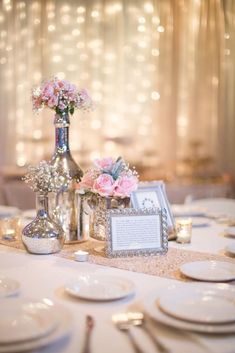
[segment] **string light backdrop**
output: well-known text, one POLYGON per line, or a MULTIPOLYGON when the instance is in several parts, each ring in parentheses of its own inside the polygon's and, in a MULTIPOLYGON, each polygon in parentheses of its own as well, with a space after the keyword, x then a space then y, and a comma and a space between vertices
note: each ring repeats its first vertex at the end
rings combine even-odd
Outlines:
MULTIPOLYGON (((204 148, 201 153, 220 159, 220 150, 219 129, 224 103, 224 70, 229 64, 231 52, 226 46, 231 34, 225 31, 224 22, 224 11, 221 6, 222 1, 181 0, 177 1, 165 0, 146 1, 138 0, 115 1, 107 0, 71 1, 59 0, 24 1, 2 0, 0 14, 1 116, 1 140, 5 148, 1 163, 23 166, 50 156, 53 151, 53 112, 44 112, 35 117, 32 112, 30 97, 31 87, 52 76, 66 79, 88 89, 96 102, 96 109, 90 115, 81 115, 78 111, 71 120, 71 148, 77 161, 86 169, 93 158, 111 155, 116 156, 121 155, 144 171, 152 167, 155 175, 174 170, 175 161, 187 156, 189 141, 194 140, 201 140, 204 148)), ((227 12, 232 14, 233 6, 231 2, 227 12)))

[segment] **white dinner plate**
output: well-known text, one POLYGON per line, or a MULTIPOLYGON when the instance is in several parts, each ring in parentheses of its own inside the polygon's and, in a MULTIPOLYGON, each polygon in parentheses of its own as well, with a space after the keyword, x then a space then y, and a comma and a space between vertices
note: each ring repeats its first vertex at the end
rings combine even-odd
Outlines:
POLYGON ((19 213, 19 209, 14 207, 6 206, 0 206, 0 218, 9 217, 11 217, 19 213))
POLYGON ((234 264, 228 262, 208 260, 206 261, 196 261, 188 263, 183 264, 180 268, 181 273, 193 279, 204 281, 219 282, 227 281, 231 281, 235 279, 235 268, 234 264))
MULTIPOLYGON (((206 333, 211 333, 215 334, 218 333, 222 334, 229 333, 235 333, 235 323, 219 324, 206 324, 193 322, 182 320, 167 314, 161 310, 158 301, 158 299, 155 292, 148 297, 146 298, 144 307, 147 314, 154 320, 162 324, 182 330, 197 332, 206 333)), ((227 284, 221 284, 225 286, 230 286, 227 284)))
POLYGON ((6 344, 23 341, 35 339, 43 336, 50 333, 55 328, 57 323, 54 314, 53 316, 52 306, 42 301, 31 300, 15 298, 9 299, 1 299, 0 304, 0 344, 6 344))
POLYGON ((225 229, 225 235, 232 236, 230 237, 235 237, 235 226, 232 226, 225 229))
POLYGON ((0 353, 12 353, 25 352, 45 347, 58 341, 62 340, 69 335, 72 327, 72 316, 68 310, 56 304, 52 308, 53 312, 53 316, 54 316, 57 322, 57 326, 49 334, 36 339, 25 341, 15 343, 0 345, 0 353))
POLYGON ((206 227, 211 225, 211 221, 208 218, 204 217, 192 217, 192 226, 195 227, 206 227))
POLYGON ((232 254, 230 255, 235 255, 235 243, 230 243, 232 244, 228 244, 225 249, 227 253, 232 254))
POLYGON ((13 279, 2 276, 0 276, 0 298, 2 298, 16 294, 19 292, 20 284, 19 282, 13 279))
POLYGON ((133 282, 127 279, 114 276, 110 276, 106 275, 102 276, 101 275, 97 276, 86 275, 78 277, 78 279, 71 283, 65 286, 66 292, 76 297, 88 300, 102 301, 115 300, 128 296, 134 293, 135 289, 133 282))
POLYGON ((177 217, 200 217, 206 215, 207 210, 204 208, 193 205, 172 205, 172 211, 174 216, 177 217))
POLYGON ((167 314, 176 317, 176 318, 200 323, 220 324, 234 322, 235 324, 235 287, 221 284, 190 283, 178 287, 173 290, 169 289, 164 294, 159 297, 159 307, 167 314))
POLYGON ((30 209, 28 210, 27 210, 23 212, 22 213, 22 217, 27 219, 31 219, 33 220, 36 216, 36 210, 34 209, 30 209))

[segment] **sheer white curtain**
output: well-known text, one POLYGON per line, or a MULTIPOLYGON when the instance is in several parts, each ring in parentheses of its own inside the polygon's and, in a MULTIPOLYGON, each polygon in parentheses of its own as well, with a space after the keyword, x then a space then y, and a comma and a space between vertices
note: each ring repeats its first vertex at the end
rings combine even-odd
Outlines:
POLYGON ((96 110, 87 116, 76 113, 72 119, 71 134, 71 148, 76 159, 85 168, 94 157, 108 155, 122 155, 141 170, 151 168, 155 176, 174 172, 177 160, 183 162, 178 172, 186 173, 184 161, 191 161, 195 148, 201 161, 216 160, 216 167, 235 173, 235 163, 233 155, 235 134, 234 121, 234 38, 235 26, 234 17, 235 9, 233 0, 157 0, 153 1, 131 0, 40 0, 24 1, 2 0, 0 11, 0 59, 1 79, 0 96, 1 110, 0 114, 1 164, 23 166, 51 155, 53 148, 53 112, 45 112, 35 117, 32 112, 30 98, 31 87, 54 75, 70 80, 80 87, 86 87, 97 102, 96 110))

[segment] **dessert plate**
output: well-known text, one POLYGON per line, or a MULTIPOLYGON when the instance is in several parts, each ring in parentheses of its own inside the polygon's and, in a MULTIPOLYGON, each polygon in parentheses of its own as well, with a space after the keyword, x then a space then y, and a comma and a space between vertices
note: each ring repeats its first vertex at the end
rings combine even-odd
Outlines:
POLYGON ((133 282, 127 279, 119 277, 113 276, 104 275, 104 276, 99 275, 99 276, 84 275, 79 277, 78 279, 71 283, 65 286, 65 291, 69 294, 82 299, 98 301, 105 301, 121 299, 134 293, 135 289, 133 282))
POLYGON ((180 268, 181 273, 193 279, 204 281, 219 282, 227 281, 231 281, 235 279, 235 268, 234 264, 227 262, 217 261, 213 261, 207 260, 209 261, 197 261, 183 264, 180 268))
POLYGON ((19 282, 10 278, 4 277, 5 276, 0 276, 0 298, 2 298, 10 296, 18 293, 19 292, 20 284, 19 282))
POLYGON ((2 299, 0 303, 1 307, 0 326, 0 344, 7 344, 15 342, 19 342, 38 338, 48 334, 55 328, 57 323, 55 317, 52 312, 52 306, 48 305, 43 301, 15 299, 2 299))
POLYGON ((159 308, 167 314, 180 319, 199 323, 220 324, 235 322, 235 287, 230 285, 195 283, 175 287, 177 288, 167 290, 163 295, 159 297, 159 308))
POLYGON ((46 335, 32 340, 22 341, 20 342, 0 345, 0 353, 12 353, 25 352, 45 347, 58 341, 63 339, 69 335, 72 327, 72 316, 68 310, 58 305, 53 305, 52 310, 53 315, 56 319, 57 325, 54 330, 53 330, 46 335))

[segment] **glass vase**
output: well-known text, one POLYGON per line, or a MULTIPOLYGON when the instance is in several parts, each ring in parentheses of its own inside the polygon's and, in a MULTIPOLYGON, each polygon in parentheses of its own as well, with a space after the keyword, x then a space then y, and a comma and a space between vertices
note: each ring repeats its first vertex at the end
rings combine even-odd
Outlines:
POLYGON ((106 214, 107 210, 112 209, 130 208, 130 197, 123 198, 117 197, 103 197, 99 195, 92 195, 87 201, 89 205, 90 209, 89 233, 90 237, 91 237, 97 240, 106 241, 106 214))
POLYGON ((36 193, 36 205, 37 213, 36 218, 23 229, 22 234, 22 240, 26 248, 30 253, 39 254, 48 254, 57 252, 61 250, 63 246, 64 242, 64 232, 61 226, 52 220, 49 215, 48 208, 48 195, 44 194, 36 193))
POLYGON ((63 171, 67 171, 71 178, 71 182, 69 188, 52 195, 50 199, 50 211, 53 219, 63 227, 65 234, 65 243, 75 243, 83 240, 82 224, 80 224, 80 202, 75 193, 75 183, 81 180, 83 173, 81 169, 74 160, 71 154, 69 146, 69 131, 70 121, 68 113, 63 112, 63 113, 55 115, 54 126, 55 124, 55 151, 51 160, 51 164, 62 169, 63 171))

